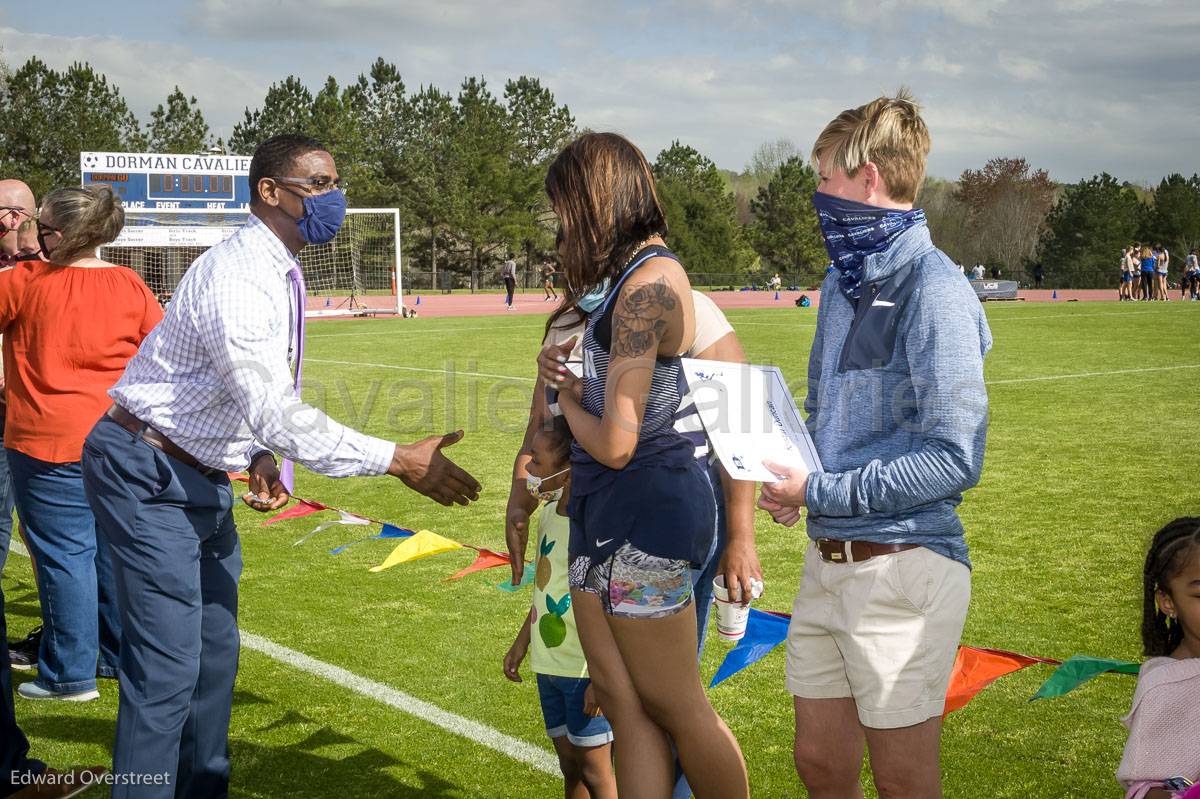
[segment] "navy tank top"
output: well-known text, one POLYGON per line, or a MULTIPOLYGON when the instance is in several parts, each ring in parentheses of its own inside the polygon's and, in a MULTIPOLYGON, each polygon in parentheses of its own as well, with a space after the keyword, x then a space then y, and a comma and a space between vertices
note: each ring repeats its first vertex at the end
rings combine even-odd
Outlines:
MULTIPOLYGON (((680 467, 695 458, 695 444, 675 429, 676 415, 687 390, 680 357, 657 357, 634 455, 622 472, 657 466, 680 467)), ((605 396, 610 356, 613 307, 624 283, 640 266, 655 257, 678 258, 666 247, 652 246, 640 251, 613 287, 603 305, 589 315, 582 342, 584 367, 582 407, 594 416, 601 417, 605 410, 605 396)), ((610 484, 616 471, 597 462, 576 442, 572 448, 572 496, 585 496, 610 484)))

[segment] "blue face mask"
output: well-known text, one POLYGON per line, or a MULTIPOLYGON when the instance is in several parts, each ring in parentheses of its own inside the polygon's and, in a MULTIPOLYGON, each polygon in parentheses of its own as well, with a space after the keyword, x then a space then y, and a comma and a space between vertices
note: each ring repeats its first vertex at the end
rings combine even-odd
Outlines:
POLYGON ((340 189, 335 189, 319 195, 304 195, 303 200, 304 213, 297 221, 297 225, 305 242, 309 244, 321 244, 331 242, 336 235, 345 218, 347 203, 345 193, 340 189))
POLYGON ((576 304, 576 307, 586 314, 590 314, 604 302, 609 292, 610 282, 607 277, 601 284, 579 299, 576 304))
POLYGON ((839 283, 841 289, 849 297, 856 300, 860 297, 865 257, 888 249, 897 237, 910 228, 926 223, 923 209, 902 210, 876 207, 819 192, 813 195, 812 202, 818 214, 819 223, 832 264, 840 272, 839 283))

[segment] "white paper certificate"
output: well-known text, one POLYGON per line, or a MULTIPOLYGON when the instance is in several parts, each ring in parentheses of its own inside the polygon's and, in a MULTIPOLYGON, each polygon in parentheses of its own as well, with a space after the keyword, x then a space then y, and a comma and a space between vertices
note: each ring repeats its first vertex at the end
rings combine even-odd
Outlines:
POLYGON ((711 444, 728 473, 735 479, 777 483, 777 478, 762 465, 764 460, 803 467, 810 472, 822 471, 820 460, 810 435, 780 370, 776 367, 740 364, 683 358, 682 363, 689 390, 688 399, 695 405, 711 444))

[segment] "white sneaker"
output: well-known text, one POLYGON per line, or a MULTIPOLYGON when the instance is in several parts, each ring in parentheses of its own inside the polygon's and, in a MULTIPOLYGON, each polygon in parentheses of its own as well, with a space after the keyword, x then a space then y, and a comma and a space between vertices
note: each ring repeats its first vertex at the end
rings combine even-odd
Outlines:
POLYGON ((16 693, 24 698, 32 700, 55 700, 77 702, 85 702, 98 699, 100 695, 97 689, 91 689, 82 691, 68 692, 53 691, 41 687, 34 682, 26 682, 17 687, 16 693))

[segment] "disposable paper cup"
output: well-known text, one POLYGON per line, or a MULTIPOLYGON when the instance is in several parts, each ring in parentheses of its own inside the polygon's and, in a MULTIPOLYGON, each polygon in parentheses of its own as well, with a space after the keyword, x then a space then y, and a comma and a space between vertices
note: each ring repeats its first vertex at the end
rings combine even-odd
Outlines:
MULTIPOLYGON (((713 585, 718 632, 721 638, 728 641, 738 641, 744 637, 749 615, 749 605, 743 605, 738 602, 730 601, 728 589, 726 588, 724 575, 719 575, 713 580, 713 585)), ((756 598, 761 592, 760 584, 756 584, 751 598, 756 598)))

